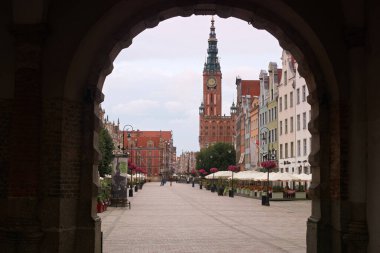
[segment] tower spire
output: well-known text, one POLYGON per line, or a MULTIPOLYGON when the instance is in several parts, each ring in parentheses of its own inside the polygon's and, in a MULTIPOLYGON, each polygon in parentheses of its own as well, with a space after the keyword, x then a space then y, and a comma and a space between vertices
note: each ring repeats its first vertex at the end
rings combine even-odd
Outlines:
POLYGON ((214 22, 215 24, 214 17, 212 16, 209 36, 208 43, 208 48, 207 52, 208 54, 204 67, 204 72, 212 73, 216 72, 220 72, 220 65, 218 57, 218 53, 217 42, 216 36, 214 22))

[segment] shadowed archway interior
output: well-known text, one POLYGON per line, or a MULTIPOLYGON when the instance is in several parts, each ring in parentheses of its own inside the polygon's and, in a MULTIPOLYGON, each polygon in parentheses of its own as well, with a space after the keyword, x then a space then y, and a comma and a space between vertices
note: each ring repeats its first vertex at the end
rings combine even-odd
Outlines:
POLYGON ((279 40, 281 46, 292 53, 300 66, 299 72, 306 80, 310 93, 308 100, 312 107, 312 117, 309 129, 313 137, 312 151, 310 158, 313 174, 311 215, 307 222, 307 252, 375 252, 380 246, 373 238, 380 234, 379 223, 375 215, 380 209, 373 191, 380 180, 380 175, 374 168, 378 158, 374 155, 379 148, 379 112, 374 110, 379 104, 372 94, 379 90, 370 76, 380 65, 376 59, 379 37, 373 30, 376 19, 372 11, 377 10, 375 4, 328 2, 312 1, 307 4, 300 2, 245 0, 201 1, 83 1, 74 4, 61 1, 50 3, 36 0, 29 2, 12 1, 4 6, 2 24, 12 29, 0 28, 4 39, 0 50, 5 53, 0 62, 3 67, 2 78, 4 85, 0 101, 2 112, 0 162, 1 168, 0 197, 7 207, 0 211, 0 246, 8 252, 21 252, 25 246, 30 252, 100 252, 100 240, 101 222, 96 213, 95 203, 98 184, 96 172, 99 155, 96 145, 99 128, 98 108, 103 99, 102 90, 105 77, 112 71, 112 62, 120 51, 132 44, 132 39, 145 29, 155 27, 160 21, 177 16, 204 15, 217 15, 223 18, 235 17, 250 23, 256 28, 266 30, 279 40), (370 144, 373 150, 367 150, 370 144))

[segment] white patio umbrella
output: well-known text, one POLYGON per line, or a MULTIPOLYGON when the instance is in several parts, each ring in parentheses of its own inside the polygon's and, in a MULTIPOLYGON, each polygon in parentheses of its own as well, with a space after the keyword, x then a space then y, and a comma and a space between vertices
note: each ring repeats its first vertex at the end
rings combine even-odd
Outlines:
POLYGON ((299 181, 311 181, 312 177, 312 174, 308 174, 303 173, 299 174, 295 174, 294 176, 296 179, 294 180, 299 181))
MULTIPOLYGON (((283 173, 270 172, 272 173, 269 173, 269 181, 287 181, 285 180, 284 180, 281 174, 283 173)), ((268 174, 266 173, 264 173, 258 177, 257 180, 260 181, 267 181, 268 177, 268 174)))
POLYGON ((282 181, 294 181, 298 179, 295 175, 296 174, 293 174, 285 172, 286 173, 280 173, 282 178, 282 181))
POLYGON ((229 171, 219 171, 214 173, 213 173, 206 176, 207 179, 212 179, 214 175, 215 180, 216 179, 223 178, 228 178, 232 176, 232 172, 233 173, 234 177, 236 173, 229 171))
POLYGON ((241 180, 256 180, 265 174, 266 176, 266 173, 254 171, 244 171, 237 173, 234 175, 234 179, 241 180))

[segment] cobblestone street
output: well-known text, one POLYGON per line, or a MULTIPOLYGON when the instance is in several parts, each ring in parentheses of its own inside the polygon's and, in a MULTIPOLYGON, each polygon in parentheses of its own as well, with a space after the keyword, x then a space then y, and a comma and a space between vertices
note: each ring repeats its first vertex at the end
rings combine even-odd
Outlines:
POLYGON ((105 212, 98 215, 102 218, 103 244, 103 252, 108 253, 131 252, 135 253, 142 252, 190 252, 227 252, 231 253, 248 252, 262 253, 275 252, 306 252, 306 221, 310 215, 311 201, 272 201, 270 207, 261 205, 261 200, 235 196, 235 198, 223 197, 204 189, 200 190, 197 184, 194 188, 189 184, 174 183, 171 188, 168 182, 165 186, 160 186, 159 183, 148 183, 131 198, 132 208, 110 208, 105 212))

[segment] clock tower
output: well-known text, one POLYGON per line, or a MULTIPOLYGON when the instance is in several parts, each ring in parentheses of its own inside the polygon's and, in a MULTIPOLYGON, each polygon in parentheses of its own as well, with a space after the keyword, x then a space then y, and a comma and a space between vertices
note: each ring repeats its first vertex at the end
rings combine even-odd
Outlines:
POLYGON ((217 42, 214 23, 214 19, 212 17, 210 31, 208 42, 208 47, 207 51, 208 55, 206 61, 204 65, 203 74, 203 95, 204 111, 204 115, 211 116, 220 116, 222 112, 221 109, 222 97, 222 76, 220 68, 220 64, 218 58, 218 53, 217 42))
POLYGON ((233 143, 233 139, 235 126, 235 122, 234 118, 235 112, 231 110, 231 116, 222 115, 222 75, 218 55, 217 42, 214 23, 215 23, 214 19, 212 16, 210 31, 208 41, 207 58, 203 70, 203 101, 199 108, 200 124, 199 137, 200 149, 204 148, 218 142, 233 143))

